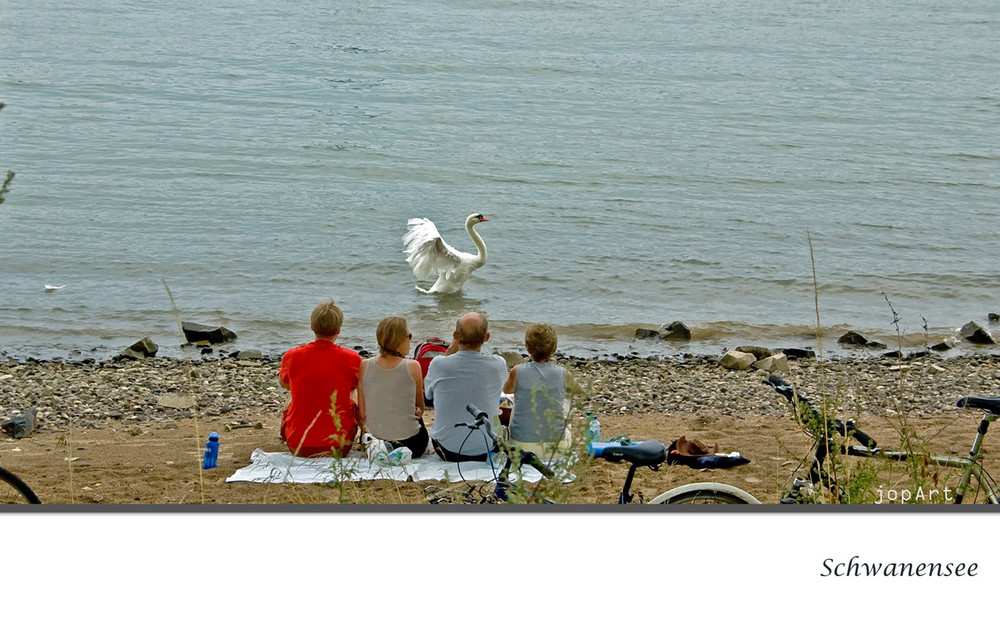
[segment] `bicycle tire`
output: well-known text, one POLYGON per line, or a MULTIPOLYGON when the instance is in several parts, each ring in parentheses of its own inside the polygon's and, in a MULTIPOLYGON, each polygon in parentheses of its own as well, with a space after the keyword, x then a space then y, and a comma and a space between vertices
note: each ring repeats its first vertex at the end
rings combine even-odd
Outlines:
POLYGON ((40 504, 41 502, 31 488, 15 475, 9 471, 0 467, 0 504, 40 504))
POLYGON ((760 504, 758 500, 750 494, 738 488, 724 484, 714 483, 696 483, 677 487, 658 496, 651 500, 649 504, 731 504, 735 505, 760 504))

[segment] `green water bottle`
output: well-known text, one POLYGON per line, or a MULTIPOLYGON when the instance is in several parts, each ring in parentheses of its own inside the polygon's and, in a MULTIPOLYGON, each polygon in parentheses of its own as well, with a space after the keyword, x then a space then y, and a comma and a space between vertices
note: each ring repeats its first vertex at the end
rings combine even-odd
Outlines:
POLYGON ((596 416, 588 412, 590 419, 587 430, 586 437, 588 448, 594 443, 600 442, 601 431, 600 428, 600 423, 596 416))

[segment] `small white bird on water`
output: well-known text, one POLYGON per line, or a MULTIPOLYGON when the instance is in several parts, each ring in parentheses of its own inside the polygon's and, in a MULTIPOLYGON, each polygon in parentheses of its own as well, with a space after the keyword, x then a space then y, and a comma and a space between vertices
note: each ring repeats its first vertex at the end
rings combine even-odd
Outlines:
POLYGON ((44 287, 45 291, 48 292, 59 290, 65 287, 66 285, 55 286, 49 284, 45 284, 44 287))
POLYGON ((425 280, 436 276, 436 281, 429 289, 417 288, 420 292, 449 294, 460 292, 465 282, 473 271, 485 264, 487 257, 487 251, 484 241, 473 228, 477 223, 489 221, 481 214, 472 214, 467 217, 465 225, 467 231, 478 251, 475 255, 457 250, 444 241, 433 222, 425 218, 408 219, 408 232, 402 237, 407 261, 418 279, 425 280))

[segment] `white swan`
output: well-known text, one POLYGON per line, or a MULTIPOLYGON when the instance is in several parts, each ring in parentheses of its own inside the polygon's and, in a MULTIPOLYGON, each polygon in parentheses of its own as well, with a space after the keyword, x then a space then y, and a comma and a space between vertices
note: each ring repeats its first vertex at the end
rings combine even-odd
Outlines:
POLYGON ((467 217, 465 226, 468 233, 478 250, 476 255, 460 251, 445 243, 433 222, 424 218, 412 218, 407 221, 408 232, 402 237, 407 260, 417 278, 423 280, 429 279, 436 275, 437 279, 430 289, 416 288, 425 293, 457 293, 473 271, 485 264, 487 257, 487 251, 484 241, 473 228, 477 223, 489 221, 481 214, 472 214, 467 217))

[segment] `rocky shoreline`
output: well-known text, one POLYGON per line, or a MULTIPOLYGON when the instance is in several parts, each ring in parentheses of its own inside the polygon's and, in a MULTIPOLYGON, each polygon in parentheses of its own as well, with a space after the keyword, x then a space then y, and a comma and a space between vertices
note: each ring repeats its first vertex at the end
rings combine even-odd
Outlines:
MULTIPOLYGON (((31 412, 35 431, 47 432, 78 428, 113 428, 127 430, 138 436, 147 425, 170 426, 197 416, 224 429, 273 427, 287 397, 276 381, 280 362, 267 357, 245 358, 235 356, 208 360, 181 360, 158 357, 75 362, 6 359, 0 363, 0 423, 31 412)), ((783 416, 788 407, 763 381, 770 372, 750 366, 743 370, 723 368, 723 356, 685 355, 671 358, 619 356, 614 360, 561 357, 559 362, 568 368, 588 390, 575 409, 579 413, 592 412, 601 417, 635 417, 701 414, 707 417, 783 416)), ((806 395, 822 393, 842 401, 842 408, 868 413, 902 409, 920 418, 952 408, 959 395, 1000 395, 1000 355, 994 353, 948 356, 930 352, 923 355, 838 358, 831 360, 790 357, 779 373, 806 395)), ((511 365, 521 358, 519 353, 502 353, 511 365)))
MULTIPOLYGON (((71 347, 66 345, 17 346, 0 350, 0 361, 49 361, 88 363, 110 359, 142 359, 156 357, 211 360, 232 357, 252 359, 276 359, 294 343, 261 342, 252 335, 239 336, 227 327, 182 321, 180 326, 184 340, 161 336, 163 345, 146 336, 129 345, 120 341, 113 345, 71 347)), ((957 356, 1000 350, 1000 336, 994 336, 1000 322, 1000 314, 988 313, 985 320, 971 320, 952 332, 939 333, 887 334, 883 331, 865 335, 847 326, 829 327, 821 331, 805 329, 775 334, 763 327, 747 327, 757 340, 796 347, 777 348, 775 352, 789 349, 789 358, 811 355, 810 350, 823 349, 829 357, 880 355, 890 357, 895 355, 894 348, 902 350, 907 357, 914 352, 932 351, 957 356)), ((621 360, 640 357, 674 358, 687 355, 702 356, 726 351, 734 339, 746 340, 756 339, 740 330, 735 334, 698 327, 692 329, 679 320, 668 324, 619 326, 589 337, 578 333, 565 339, 566 354, 596 360, 621 360)), ((511 332, 510 328, 494 333, 493 347, 522 349, 523 327, 511 332)), ((352 347, 366 357, 375 347, 369 339, 341 337, 341 345, 352 347)))
MULTIPOLYGON (((3 466, 25 478, 45 504, 283 504, 425 504, 425 482, 365 481, 341 486, 264 485, 244 482, 226 483, 229 476, 250 462, 253 450, 284 451, 277 428, 286 393, 277 383, 279 362, 270 358, 189 360, 154 357, 93 362, 0 360, 0 456, 3 466), (208 432, 220 434, 218 469, 202 470, 201 461, 208 432), (33 428, 26 436, 12 438, 4 424, 31 414, 33 428)), ((745 455, 752 462, 735 469, 701 470, 675 466, 637 472, 634 489, 648 500, 668 489, 708 478, 741 488, 766 503, 776 503, 798 460, 809 454, 811 440, 792 419, 787 401, 763 382, 771 372, 750 366, 742 370, 724 368, 721 356, 683 355, 671 358, 622 357, 620 361, 561 357, 561 361, 588 390, 574 407, 572 430, 583 430, 586 413, 597 414, 605 440, 624 435, 634 440, 659 439, 665 443, 684 435, 745 455)), ((791 358, 780 375, 808 397, 831 397, 839 418, 854 418, 885 447, 898 447, 908 429, 936 453, 958 456, 967 453, 981 414, 954 406, 960 395, 1000 395, 1000 356, 986 352, 965 356, 858 357, 837 359, 791 358)), ((569 502, 583 504, 614 503, 625 475, 622 464, 595 460, 572 491, 569 502)), ((989 470, 1000 469, 988 453, 989 470)), ((510 364, 521 355, 506 352, 510 364)))

